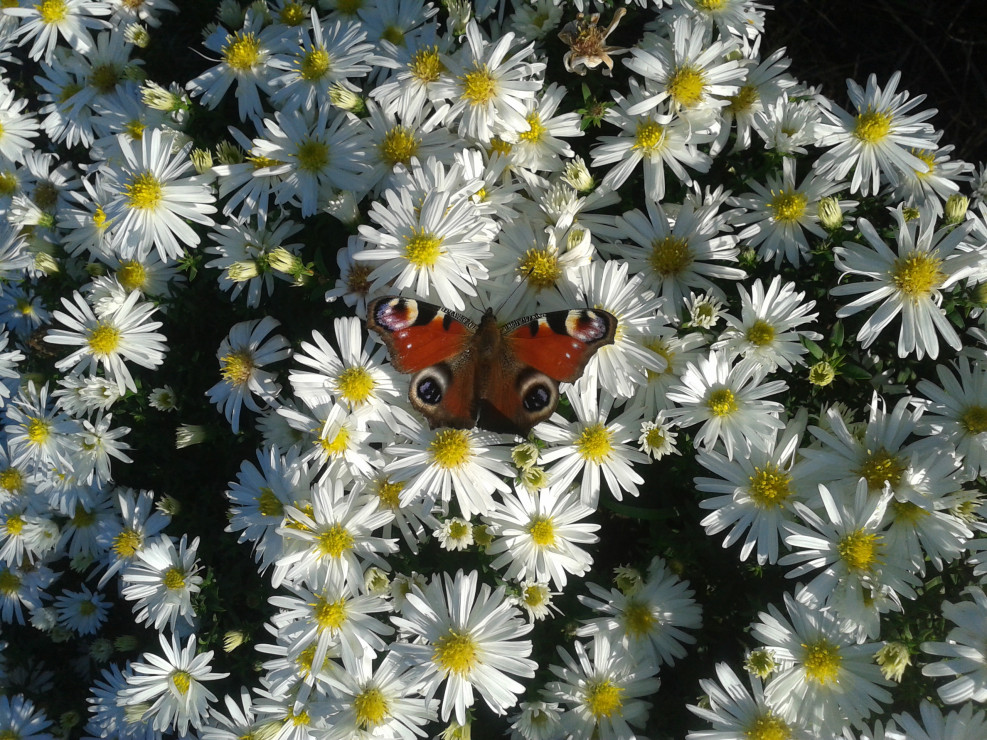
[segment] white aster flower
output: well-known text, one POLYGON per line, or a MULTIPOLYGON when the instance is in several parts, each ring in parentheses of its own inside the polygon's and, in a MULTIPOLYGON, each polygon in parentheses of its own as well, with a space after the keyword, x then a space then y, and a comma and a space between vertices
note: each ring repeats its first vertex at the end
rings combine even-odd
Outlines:
POLYGON ((945 442, 953 446, 961 457, 966 474, 973 477, 987 471, 987 368, 978 362, 971 363, 969 359, 960 357, 953 368, 941 365, 936 367, 940 385, 928 379, 920 379, 916 386, 929 402, 918 433, 928 436, 929 446, 940 447, 945 442))
POLYGON ((108 23, 98 18, 110 14, 108 3, 91 0, 54 0, 47 2, 40 2, 24 7, 4 7, 3 14, 21 19, 19 25, 13 32, 14 37, 20 39, 19 45, 25 45, 33 40, 28 56, 34 61, 43 60, 46 64, 51 62, 59 41, 63 40, 76 52, 84 55, 92 49, 93 44, 90 29, 107 28, 108 23))
MULTIPOLYGON (((511 740, 554 740, 562 736, 561 715, 558 704, 554 702, 534 701, 519 703, 520 713, 510 716, 512 733, 511 740)), ((552 0, 542 0, 540 1, 552 7, 552 0)))
POLYGON ((7 87, 5 82, 0 82, 0 155, 15 163, 24 161, 26 153, 34 148, 31 140, 39 135, 38 122, 33 116, 23 114, 28 104, 27 100, 17 98, 15 91, 7 87))
POLYGON ((5 693, 0 699, 0 735, 21 740, 46 740, 55 736, 47 731, 52 723, 47 717, 42 709, 36 708, 32 702, 20 694, 9 695, 5 693))
POLYGON ((149 704, 142 717, 152 720, 155 731, 177 730, 183 736, 190 728, 201 729, 208 715, 210 703, 217 697, 205 688, 203 682, 224 678, 229 674, 212 672, 210 664, 214 653, 210 651, 196 654, 197 636, 191 635, 183 648, 174 634, 170 641, 160 634, 160 639, 163 655, 144 653, 141 662, 133 663, 130 667, 133 673, 128 680, 128 687, 120 691, 120 700, 130 705, 149 704))
POLYGON ((412 664, 411 678, 420 682, 427 699, 431 699, 446 682, 440 713, 445 722, 451 715, 461 725, 466 724, 467 710, 475 703, 474 691, 478 692, 490 709, 498 715, 515 705, 525 687, 510 676, 532 679, 537 664, 529 658, 532 648, 532 641, 517 639, 531 631, 533 625, 523 622, 517 609, 506 600, 503 587, 493 590, 486 584, 480 584, 478 593, 478 575, 475 570, 466 576, 461 569, 454 577, 447 573, 434 577, 424 591, 416 589, 407 595, 400 618, 395 615, 391 620, 406 634, 414 638, 416 642, 399 642, 392 645, 393 653, 412 664))
POLYGON ((944 602, 942 608, 943 616, 955 625, 946 636, 946 642, 926 642, 921 645, 923 651, 947 659, 925 665, 921 673, 928 676, 953 678, 949 682, 937 688, 940 697, 947 705, 970 701, 982 703, 987 700, 987 648, 984 644, 984 636, 987 632, 987 597, 981 587, 970 586, 964 592, 970 599, 957 602, 944 602))
POLYGON ((876 310, 865 322, 856 336, 864 348, 869 347, 889 323, 900 314, 901 326, 897 342, 898 357, 905 357, 914 353, 918 360, 927 355, 935 360, 939 351, 938 334, 952 348, 959 350, 963 344, 941 307, 942 291, 983 269, 984 257, 977 251, 972 251, 966 241, 970 222, 953 228, 934 231, 932 218, 906 221, 900 206, 893 214, 897 225, 896 248, 892 251, 867 219, 860 218, 857 223, 868 245, 846 242, 834 249, 836 265, 844 275, 861 275, 869 280, 838 285, 829 291, 835 296, 856 295, 862 296, 837 310, 837 317, 849 316, 880 302, 876 310))
POLYGON ((105 622, 110 603, 103 598, 101 594, 93 592, 83 583, 80 591, 73 591, 65 590, 55 599, 55 607, 58 612, 58 621, 60 625, 81 635, 89 635, 97 633, 101 626, 105 622))
POLYGON ((275 278, 290 282, 294 276, 276 268, 276 258, 290 259, 303 249, 301 243, 287 241, 301 230, 301 224, 289 219, 274 222, 260 221, 257 225, 234 222, 219 225, 218 230, 210 233, 210 237, 214 244, 207 247, 204 252, 218 256, 208 262, 205 266, 221 270, 218 279, 221 290, 229 290, 231 299, 235 299, 246 290, 246 306, 254 308, 258 307, 264 294, 273 295, 275 278))
POLYGON ((121 572, 122 594, 127 601, 134 601, 133 611, 137 622, 152 625, 160 632, 166 624, 173 632, 183 632, 176 628, 180 617, 187 626, 195 626, 195 614, 191 600, 193 595, 199 592, 203 579, 197 559, 198 537, 188 544, 186 535, 177 543, 168 535, 163 534, 155 541, 147 543, 121 572))
POLYGON ((120 513, 119 529, 109 539, 103 562, 107 569, 100 579, 97 587, 102 588, 111 578, 134 561, 136 557, 170 522, 170 515, 154 508, 154 495, 152 491, 142 490, 138 492, 127 488, 121 488, 116 490, 116 498, 120 513))
POLYGON ((434 530, 433 535, 444 550, 453 551, 463 551, 474 544, 474 534, 473 525, 467 520, 457 517, 448 517, 434 530))
POLYGON ((888 732, 888 740, 979 740, 987 735, 987 713, 974 707, 973 703, 967 703, 957 711, 952 711, 944 715, 941 710, 927 700, 923 700, 920 706, 921 722, 908 713, 894 714, 894 720, 901 728, 901 732, 888 732))

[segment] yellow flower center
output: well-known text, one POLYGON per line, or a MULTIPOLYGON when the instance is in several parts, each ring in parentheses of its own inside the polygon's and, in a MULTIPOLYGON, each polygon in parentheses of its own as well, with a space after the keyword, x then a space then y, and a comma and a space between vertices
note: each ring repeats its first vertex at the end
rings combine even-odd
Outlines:
POLYGON ((96 605, 90 601, 84 601, 79 604, 79 613, 83 616, 89 616, 93 615, 96 611, 96 605))
POLYGON ((858 115, 854 126, 853 135, 859 140, 867 144, 875 144, 884 140, 889 135, 892 119, 891 114, 869 110, 858 115))
POLYGON ((910 153, 923 162, 927 168, 925 171, 915 170, 916 176, 920 179, 926 178, 935 172, 935 152, 928 150, 920 150, 912 149, 910 153))
POLYGON ((377 687, 368 687, 354 697, 353 704, 357 724, 364 729, 371 729, 384 723, 390 715, 389 705, 387 699, 377 687))
POLYGON ((413 77, 421 83, 429 83, 437 81, 440 77, 445 68, 441 61, 437 46, 432 46, 421 49, 414 54, 409 64, 409 68, 413 77))
POLYGON ((915 504, 910 502, 904 502, 893 499, 891 505, 895 522, 901 524, 908 524, 915 525, 924 519, 929 516, 929 512, 915 504))
POLYGON ((625 627, 628 635, 639 638, 648 635, 654 629, 656 621, 654 614, 648 604, 632 601, 630 601, 625 609, 624 614, 625 627))
POLYGON ((496 97, 498 91, 496 79, 492 75, 486 65, 474 63, 474 69, 459 78, 463 88, 462 96, 470 105, 475 106, 485 105, 496 97))
POLYGON ((173 684, 178 692, 183 696, 188 693, 193 679, 192 678, 191 674, 186 671, 179 670, 172 673, 171 678, 173 684))
POLYGON ((121 332, 116 328, 108 324, 100 323, 89 331, 88 345, 95 356, 107 356, 113 353, 118 349, 121 339, 121 332))
POLYGON ((454 673, 460 676, 469 675, 477 665, 477 646, 469 633, 457 631, 450 629, 448 633, 436 640, 432 657, 433 662, 439 665, 446 674, 454 673))
POLYGON ((317 546, 321 555, 337 559, 354 546, 354 539, 352 535, 343 525, 337 523, 330 526, 328 530, 319 534, 317 538, 317 546))
POLYGON ((233 385, 238 386, 246 384, 249 380, 255 368, 253 360, 253 355, 247 348, 229 353, 220 359, 222 377, 233 385))
POLYGON ((19 190, 17 177, 12 172, 3 172, 0 176, 0 196, 5 197, 14 195, 19 190))
POLYGON ((737 94, 731 97, 727 109, 731 111, 735 116, 749 112, 756 104, 760 98, 757 88, 752 85, 743 85, 737 94))
POLYGON ((21 579, 14 573, 7 569, 2 570, 4 571, 0 571, 0 593, 9 596, 18 593, 21 583, 21 579))
POLYGON ((538 290, 548 289, 554 286, 562 274, 557 252, 547 248, 529 248, 519 261, 516 269, 517 273, 531 285, 538 290))
POLYGON ((653 121, 646 121, 638 124, 636 130, 634 148, 640 149, 646 154, 651 154, 656 150, 660 149, 663 143, 665 136, 665 127, 653 121))
POLYGON ((883 489, 886 482, 893 488, 898 485, 905 468, 896 456, 883 449, 869 453, 860 468, 854 471, 858 476, 866 479, 869 491, 875 491, 883 489))
POLYGON ((576 448, 582 458, 593 463, 600 464, 609 458, 614 449, 612 442, 613 432, 599 422, 585 428, 576 442, 576 448))
POLYGON ((115 65, 111 64, 102 64, 93 68, 88 78, 88 83, 100 93, 105 95, 111 93, 123 79, 122 70, 115 65))
POLYGON ((245 158, 246 161, 251 163, 255 170, 274 167, 281 165, 283 162, 279 160, 259 155, 250 155, 245 158))
POLYGON ((164 575, 163 582, 166 588, 172 591, 178 590, 185 587, 185 573, 181 568, 173 566, 166 571, 164 575))
POLYGON ((791 728, 782 718, 776 715, 770 709, 765 709, 763 714, 759 714, 752 719, 744 729, 742 736, 746 740, 789 740, 793 737, 791 728))
POLYGON ((405 35, 402 29, 396 26, 387 26, 381 34, 381 39, 388 41, 396 46, 405 46, 405 35))
POLYGON ((346 621, 347 617, 347 601, 344 597, 336 601, 330 602, 320 595, 315 603, 312 604, 314 617, 320 631, 330 630, 334 632, 340 629, 346 621))
POLYGON ((892 269, 891 280, 897 289, 913 301, 927 297, 944 282, 945 276, 940 269, 942 260, 926 252, 915 252, 907 257, 896 259, 892 269))
POLYGON ((738 411, 738 406, 735 396, 729 388, 721 388, 711 392, 707 400, 707 405, 713 417, 726 417, 738 411))
POLYGON ((143 537, 141 533, 132 529, 125 529, 116 536, 113 541, 112 549, 118 558, 125 559, 131 558, 142 548, 143 542, 143 537))
POLYGON ((980 406, 969 406, 963 412, 959 419, 960 424, 967 433, 974 435, 980 434, 987 431, 987 408, 980 406))
POLYGON ((379 153, 382 160, 392 167, 399 163, 407 165, 416 154, 421 141, 414 134, 413 129, 399 125, 390 129, 385 135, 379 146, 379 153))
POLYGON ((25 522, 21 516, 17 514, 12 514, 4 523, 3 530, 11 537, 15 537, 22 532, 25 522))
POLYGON ((544 517, 540 516, 533 519, 528 525, 527 530, 533 542, 541 548, 545 548, 554 545, 556 541, 554 521, 549 517, 544 517))
POLYGON ((807 210, 808 198, 805 194, 795 191, 780 190, 776 193, 772 192, 773 197, 768 203, 768 207, 772 210, 774 221, 785 223, 798 223, 807 210))
POLYGON ((271 517, 279 519, 283 518, 284 514, 284 507, 282 503, 271 488, 267 487, 260 487, 261 496, 254 498, 258 503, 258 510, 262 516, 271 517))
POLYGON ((279 13, 279 19, 284 26, 293 27, 298 26, 302 24, 308 16, 307 9, 301 3, 293 2, 289 2, 284 5, 279 13))
POLYGON ((147 273, 145 267, 139 262, 135 260, 130 260, 123 263, 116 273, 116 276, 122 286, 128 291, 140 290, 147 284, 147 273))
POLYGON ((695 4, 697 8, 709 14, 713 14, 723 9, 724 6, 729 0, 695 0, 695 4))
POLYGON ((24 477, 20 470, 13 467, 9 467, 0 472, 0 488, 11 493, 19 493, 23 490, 25 483, 24 477))
POLYGON ((409 262, 419 268, 431 268, 436 264, 441 253, 442 239, 431 232, 415 228, 407 239, 405 247, 405 255, 409 262))
MULTIPOLYGON (((68 83, 60 89, 58 98, 59 102, 63 103, 67 101, 80 91, 84 89, 83 85, 76 83, 68 83)), ((16 1, 15 4, 8 7, 17 7, 16 1)), ((1 3, 0 3, 0 7, 7 7, 1 3)))
POLYGON ((44 24, 56 24, 65 19, 69 13, 64 0, 43 0, 35 6, 39 13, 40 19, 44 24))
POLYGON ((260 60, 260 44, 254 33, 248 33, 236 32, 232 37, 228 36, 227 41, 222 50, 223 56, 227 65, 232 69, 239 72, 251 70, 260 60))
POLYGON ((754 475, 749 477, 749 483, 748 492, 751 499, 758 508, 767 509, 783 506, 785 501, 791 496, 793 492, 790 487, 792 478, 788 473, 783 471, 774 462, 769 462, 763 467, 756 467, 754 475))
POLYGON ((297 148, 295 154, 299 169, 306 172, 318 173, 328 166, 330 159, 329 145, 314 138, 306 138, 297 148))
POLYGON ((849 570, 859 573, 872 571, 874 565, 878 563, 883 538, 875 533, 868 533, 861 529, 857 529, 841 538, 837 544, 837 552, 849 570))
POLYGON ((345 400, 352 404, 356 405, 364 403, 370 398, 375 386, 371 373, 363 366, 346 368, 338 377, 337 384, 339 395, 345 400))
POLYGON ((131 183, 125 187, 125 193, 128 200, 128 207, 136 209, 156 209, 163 197, 163 186, 152 173, 148 171, 136 176, 131 183))
MULTIPOLYGON (((56 205, 59 192, 56 186, 51 181, 43 180, 37 184, 33 193, 32 198, 37 206, 41 209, 47 211, 54 209, 56 205)), ((2 127, 0 127, 0 136, 2 136, 2 127)))
POLYGON ((773 326, 762 319, 757 319, 747 330, 745 336, 748 342, 756 346, 761 347, 771 344, 775 336, 775 330, 773 326))
MULTIPOLYGON (((490 142, 487 150, 488 154, 491 158, 495 155, 499 154, 506 158, 509 156, 512 150, 512 144, 497 137, 495 137, 490 142)), ((486 193, 484 189, 481 199, 483 201, 486 197, 486 193)))
POLYGON ((331 437, 320 437, 318 443, 327 454, 331 457, 344 453, 348 449, 350 436, 350 432, 348 428, 344 426, 339 428, 335 435, 331 437))
POLYGON ((73 526, 77 529, 84 529, 92 526, 96 521, 96 516, 95 511, 90 512, 80 503, 76 505, 71 521, 73 526))
POLYGON ((695 107, 702 101, 706 83, 706 77, 702 70, 687 66, 676 69, 669 81, 667 87, 668 92, 673 101, 682 107, 689 108, 695 107))
POLYGON ((471 528, 467 522, 457 520, 452 522, 449 528, 449 534, 451 539, 458 540, 467 536, 470 532, 471 528))
POLYGON ((615 685, 607 679, 598 679, 590 682, 585 691, 585 703, 587 708, 596 719, 609 718, 615 714, 619 716, 622 708, 622 695, 625 689, 615 685))
POLYGON ((50 435, 50 423, 44 418, 29 417, 27 428, 27 437, 29 442, 35 445, 43 445, 48 439, 50 435))
POLYGON ((465 430, 445 429, 438 433, 428 448, 436 465, 444 469, 456 469, 461 467, 471 459, 471 449, 469 433, 465 430))
POLYGON ((693 257, 687 238, 672 236, 667 236, 662 238, 656 238, 651 243, 651 252, 648 259, 649 264, 653 271, 662 277, 667 277, 679 275, 686 271, 693 262, 693 257))
POLYGON ((528 131, 522 132, 518 134, 518 138, 522 141, 533 143, 539 142, 545 134, 547 130, 543 124, 537 111, 527 115, 526 120, 530 127, 528 131))
POLYGON ((369 277, 373 270, 372 266, 368 265, 353 265, 350 270, 346 278, 346 287, 349 292, 356 295, 366 295, 369 291, 371 283, 369 277))
POLYGON ((309 81, 321 80, 329 71, 330 67, 330 56, 327 50, 323 48, 319 48, 311 50, 297 61, 299 76, 303 79, 309 81))
POLYGON ((807 678, 821 684, 837 681, 838 675, 842 660, 838 647, 829 643, 825 638, 821 638, 812 644, 801 644, 805 650, 804 665, 807 678))
POLYGON ((384 509, 398 510, 400 507, 400 494, 405 486, 405 481, 399 481, 393 482, 387 479, 377 481, 375 485, 376 493, 379 500, 379 508, 384 509))

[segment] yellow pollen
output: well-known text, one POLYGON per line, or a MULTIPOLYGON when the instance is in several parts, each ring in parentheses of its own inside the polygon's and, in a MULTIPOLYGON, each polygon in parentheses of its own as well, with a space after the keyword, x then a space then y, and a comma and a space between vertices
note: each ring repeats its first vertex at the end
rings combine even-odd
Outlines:
POLYGON ((464 538, 469 534, 471 529, 468 523, 461 521, 453 521, 449 528, 449 535, 454 540, 458 540, 464 538))
POLYGON ((383 161, 392 167, 397 164, 409 164, 411 159, 417 153, 421 140, 415 137, 413 130, 400 124, 388 130, 379 146, 379 153, 383 161))
POLYGON ((245 385, 249 380, 255 368, 253 360, 253 355, 248 348, 231 352, 220 359, 222 377, 235 386, 245 385))
POLYGON ((328 530, 319 534, 317 538, 317 546, 320 553, 322 555, 337 559, 352 548, 354 544, 354 537, 341 524, 335 523, 328 530))
POLYGON ((866 144, 875 144, 884 140, 889 135, 892 119, 891 114, 869 110, 858 115, 854 126, 853 135, 859 140, 866 144))
POLYGON ((883 539, 879 534, 866 532, 860 528, 841 538, 837 544, 837 552, 849 570, 858 573, 864 573, 873 570, 874 565, 880 562, 879 557, 883 539))
POLYGON ((968 434, 977 435, 987 431, 987 408, 980 406, 970 406, 965 408, 959 420, 961 426, 968 434))
POLYGON ((193 679, 192 678, 191 674, 186 671, 179 670, 172 673, 171 678, 173 684, 178 692, 183 696, 188 693, 193 679))
POLYGON ((513 148, 511 143, 497 137, 495 137, 490 141, 488 149, 488 155, 491 157, 498 154, 506 158, 509 156, 513 148))
POLYGON ((371 686, 365 689, 355 696, 353 702, 353 708, 355 712, 357 724, 364 729, 369 730, 382 724, 391 715, 387 699, 379 689, 371 686))
POLYGON ((532 286, 538 290, 551 289, 562 275, 557 252, 546 248, 529 248, 519 261, 516 270, 517 274, 526 280, 532 286))
POLYGON ((892 268, 891 281, 900 292, 913 301, 929 297, 944 281, 945 275, 940 269, 942 260, 926 252, 915 252, 905 257, 896 259, 892 268))
POLYGON ((258 510, 263 516, 281 519, 284 515, 284 506, 270 487, 260 487, 261 496, 254 498, 258 503, 258 510))
POLYGON ((132 557, 143 547, 143 538, 142 534, 132 529, 125 529, 114 538, 112 548, 113 552, 121 559, 127 559, 132 557))
POLYGON ((173 566, 166 571, 164 575, 163 582, 166 588, 172 591, 178 590, 184 588, 186 584, 184 570, 178 567, 173 566))
POLYGON ((322 448, 330 457, 339 455, 345 452, 349 446, 350 432, 348 428, 344 426, 339 428, 338 432, 331 439, 326 437, 319 440, 319 444, 322 448))
POLYGON ((245 157, 245 161, 250 162, 253 166, 255 170, 277 167, 283 164, 282 161, 259 155, 250 155, 245 157))
POLYGON ((396 510, 400 508, 400 494, 405 486, 404 481, 399 481, 393 482, 385 479, 377 482, 375 487, 381 509, 387 509, 396 510))
POLYGON ((368 370, 363 366, 346 368, 338 377, 337 384, 339 395, 348 402, 356 405, 365 403, 370 398, 375 386, 374 379, 368 370))
POLYGON ((891 505, 894 521, 897 523, 906 523, 914 526, 919 522, 929 516, 929 512, 915 504, 910 502, 903 502, 893 499, 891 505))
POLYGON ((293 2, 289 2, 284 5, 279 14, 279 19, 284 26, 293 27, 301 25, 308 16, 307 10, 301 3, 293 2))
POLYGON ((477 663, 477 654, 476 645, 469 633, 455 631, 450 629, 447 634, 436 640, 432 657, 433 662, 438 664, 446 674, 454 673, 460 676, 465 676, 472 672, 477 663))
POLYGON ((713 14, 723 9, 723 6, 726 4, 727 0, 695 0, 695 4, 697 8, 709 14, 713 14))
POLYGON ((782 190, 777 192, 772 191, 772 198, 767 205, 772 210, 774 221, 784 223, 798 223, 807 210, 808 198, 805 194, 795 191, 782 190))
POLYGON ((0 488, 11 493, 19 493, 23 490, 25 483, 23 474, 17 469, 13 467, 9 467, 0 472, 0 488))
POLYGON ((429 83, 438 81, 445 68, 440 58, 437 46, 432 46, 421 49, 414 54, 408 66, 413 77, 421 83, 429 83))
POLYGON ((312 604, 314 616, 320 631, 330 630, 334 632, 340 629, 346 621, 347 617, 347 601, 345 597, 333 602, 327 601, 323 596, 319 596, 317 602, 312 604))
POLYGON ((764 714, 760 714, 753 718, 745 728, 742 737, 746 740, 789 740, 793 737, 791 727, 781 718, 768 709, 764 709, 764 714))
POLYGON ((5 197, 15 195, 19 188, 19 184, 16 176, 11 172, 0 173, 0 196, 5 197))
POLYGON ((751 111, 759 100, 760 96, 756 87, 752 85, 744 85, 737 94, 731 97, 727 109, 737 116, 751 111))
POLYGON ((228 36, 228 40, 222 49, 222 53, 228 66, 236 72, 251 71, 260 61, 260 44, 255 35, 251 33, 236 32, 232 37, 228 36))
POLYGON ((429 268, 434 267, 442 252, 442 239, 431 232, 427 232, 423 229, 412 228, 412 234, 407 237, 405 248, 405 255, 409 262, 419 268, 429 268))
POLYGON ((3 529, 8 536, 15 537, 21 533, 25 524, 24 518, 17 514, 13 514, 4 522, 3 529))
POLYGON ((529 534, 533 542, 541 548, 550 547, 556 543, 555 528, 553 520, 549 517, 544 517, 540 516, 532 519, 527 528, 529 534))
POLYGON ((801 645, 805 650, 805 655, 803 663, 807 678, 813 680, 822 685, 831 682, 835 683, 838 679, 838 675, 842 660, 838 647, 829 643, 824 637, 815 642, 801 645))
POLYGON ((27 438, 29 442, 35 445, 43 445, 49 438, 51 430, 49 421, 43 418, 29 417, 29 421, 27 427, 27 438))
POLYGON ((598 464, 608 460, 614 449, 612 442, 613 432, 599 422, 585 428, 576 442, 576 447, 581 457, 585 460, 598 464))
POLYGON ((656 238, 651 243, 651 252, 648 258, 648 262, 653 271, 662 278, 680 275, 687 270, 693 261, 693 256, 687 239, 682 237, 668 236, 661 238, 656 238))
POLYGON ((660 427, 654 427, 647 432, 645 438, 645 442, 651 449, 659 449, 666 443, 666 435, 660 427))
POLYGON ((21 580, 16 574, 5 568, 4 570, 0 571, 0 593, 8 596, 18 593, 21 584, 21 580))
MULTIPOLYGON (((78 83, 68 83, 60 89, 58 99, 60 103, 66 102, 79 92, 84 89, 84 86, 78 83)), ((2 7, 2 3, 0 3, 0 7, 2 7)))
POLYGON ((90 527, 96 522, 97 517, 94 511, 90 512, 79 502, 75 508, 74 514, 71 520, 73 526, 78 529, 82 529, 90 527))
POLYGON ((144 172, 133 179, 132 183, 125 187, 125 193, 128 200, 128 206, 135 209, 156 209, 163 197, 163 186, 151 172, 144 172))
POLYGON ((400 47, 405 45, 405 35, 402 29, 396 26, 387 26, 381 34, 380 38, 400 47))
POLYGON ((708 407, 712 416, 717 417, 725 417, 737 412, 739 408, 735 396, 729 388, 722 388, 712 391, 709 395, 707 402, 708 407))
POLYGON ((777 507, 783 507, 786 501, 793 493, 790 486, 792 478, 788 473, 783 471, 774 462, 769 462, 763 467, 756 467, 754 475, 750 476, 748 491, 750 498, 759 509, 769 509, 777 507))
POLYGON ((652 121, 647 121, 638 124, 635 135, 635 141, 633 148, 641 149, 646 154, 651 154, 662 147, 665 136, 665 128, 661 125, 652 121))
POLYGON ((90 601, 84 601, 79 604, 79 613, 83 616, 90 616, 96 612, 96 605, 90 601))
POLYGON ((39 13, 40 19, 44 24, 56 24, 65 19, 69 13, 64 0, 43 0, 35 6, 39 13))
POLYGON ((910 153, 923 162, 927 168, 925 171, 915 170, 916 176, 920 179, 926 178, 935 172, 935 152, 928 150, 922 150, 912 149, 910 153))
POLYGON ((298 72, 301 78, 309 81, 320 80, 329 72, 330 66, 330 56, 327 50, 323 48, 318 48, 310 51, 304 56, 297 60, 298 72))
POLYGON ((115 65, 111 64, 102 64, 93 68, 89 76, 88 81, 89 85, 94 88, 100 93, 105 95, 111 93, 122 80, 122 70, 115 65))
POLYGON ((307 138, 298 145, 295 152, 295 157, 298 163, 299 169, 306 172, 320 172, 328 166, 330 159, 329 146, 325 143, 316 139, 311 138, 307 138))
POLYGON ((465 430, 445 429, 438 433, 428 448, 435 463, 439 467, 447 470, 460 468, 471 459, 471 448, 469 432, 465 430))
POLYGON ((543 124, 537 111, 527 115, 526 120, 530 127, 528 131, 522 132, 518 134, 518 138, 523 141, 533 143, 539 142, 544 136, 547 130, 543 124))
POLYGON ((474 63, 474 69, 459 78, 463 87, 462 96, 472 107, 485 105, 495 98, 498 92, 496 79, 491 74, 487 66, 474 63))
POLYGON ((596 719, 609 718, 615 714, 619 715, 622 708, 622 695, 625 689, 615 685, 607 679, 599 679, 591 682, 585 690, 584 700, 587 708, 596 719))
POLYGON ((121 267, 116 271, 116 276, 121 285, 128 291, 140 290, 147 284, 147 275, 145 267, 139 262, 135 260, 130 260, 122 263, 121 267))
POLYGON ((653 630, 657 621, 651 609, 648 604, 632 601, 630 601, 624 611, 624 616, 625 628, 628 635, 632 637, 640 638, 650 634, 653 630))
POLYGON ((691 108, 702 102, 707 81, 703 71, 687 66, 676 69, 669 80, 667 87, 668 92, 673 101, 682 107, 691 108))
POLYGON ((898 485, 905 467, 894 455, 884 449, 880 449, 870 453, 860 467, 852 472, 866 479, 870 491, 882 490, 887 482, 892 489, 898 485))
POLYGON ((93 215, 93 223, 99 231, 105 230, 108 225, 105 212, 101 207, 97 207, 93 215))
POLYGON ((748 342, 756 346, 761 347, 769 345, 773 342, 775 335, 775 330, 773 326, 762 319, 757 319, 747 330, 745 336, 748 342))

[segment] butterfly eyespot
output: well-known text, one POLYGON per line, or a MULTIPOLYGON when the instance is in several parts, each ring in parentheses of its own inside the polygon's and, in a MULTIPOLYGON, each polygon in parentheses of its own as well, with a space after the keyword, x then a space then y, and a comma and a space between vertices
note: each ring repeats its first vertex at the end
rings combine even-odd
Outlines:
POLYGON ((412 380, 409 391, 409 396, 413 402, 426 406, 435 406, 441 403, 451 380, 451 373, 445 365, 436 365, 420 371, 412 380))
POLYGON ((416 393, 421 400, 431 405, 436 405, 441 401, 443 394, 443 390, 435 378, 429 377, 420 381, 416 387, 416 393))
POLYGON ((523 399, 523 404, 525 409, 530 412, 538 412, 548 407, 552 399, 552 395, 548 387, 539 384, 529 388, 523 399))
POLYGON ((521 399, 522 406, 527 413, 542 418, 547 418, 554 410, 558 402, 558 391, 556 382, 543 373, 530 369, 526 373, 522 374, 518 383, 518 389, 521 399))

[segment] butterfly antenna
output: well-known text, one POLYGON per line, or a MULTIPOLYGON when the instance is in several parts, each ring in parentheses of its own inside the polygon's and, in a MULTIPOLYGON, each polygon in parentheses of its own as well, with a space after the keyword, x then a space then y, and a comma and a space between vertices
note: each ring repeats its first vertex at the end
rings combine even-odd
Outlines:
POLYGON ((497 308, 494 313, 499 316, 505 307, 516 294, 519 289, 523 288, 527 279, 533 271, 534 267, 530 267, 522 273, 522 280, 518 282, 510 293, 508 294, 497 308))

